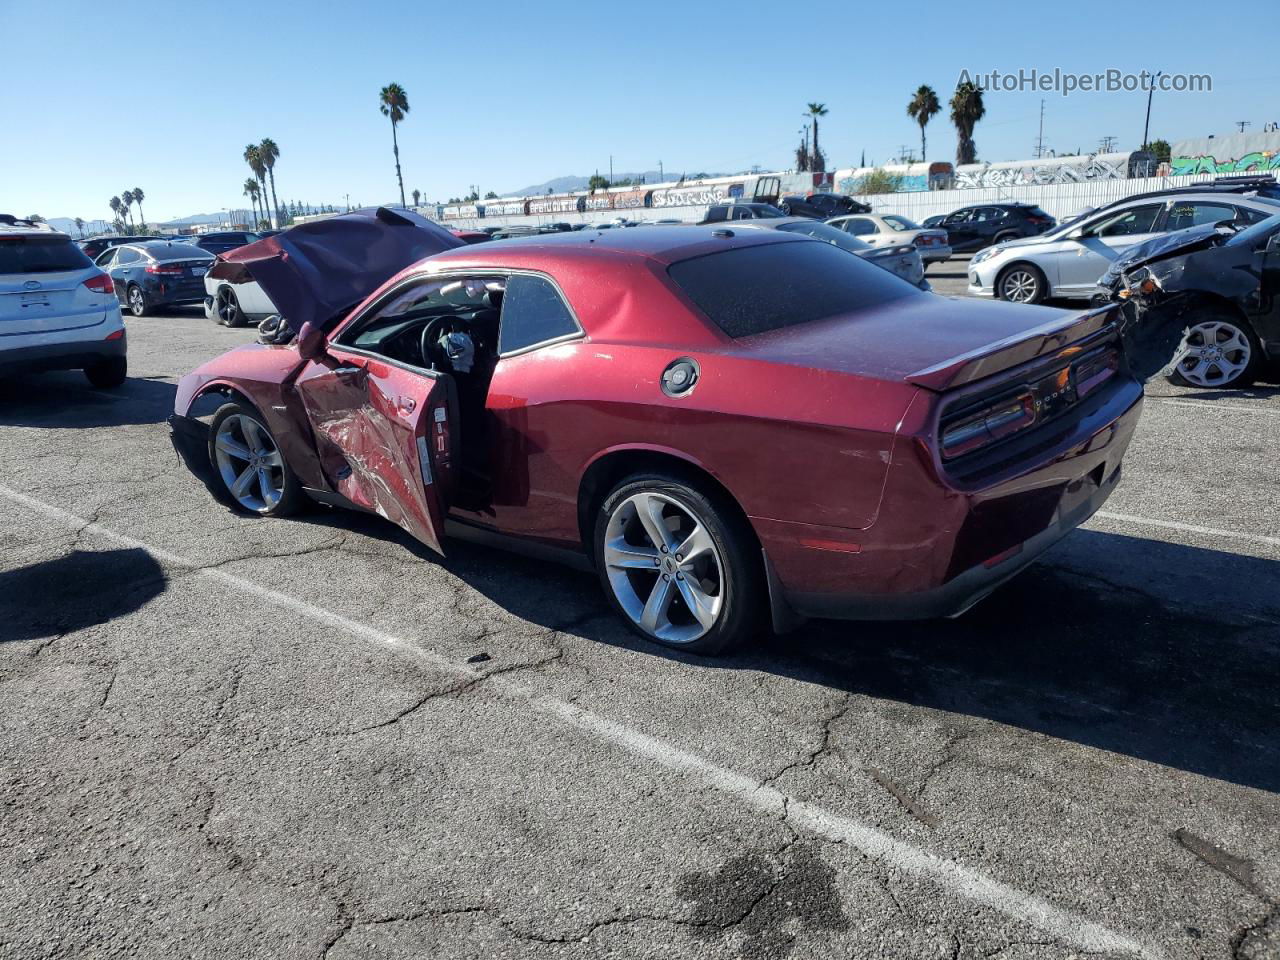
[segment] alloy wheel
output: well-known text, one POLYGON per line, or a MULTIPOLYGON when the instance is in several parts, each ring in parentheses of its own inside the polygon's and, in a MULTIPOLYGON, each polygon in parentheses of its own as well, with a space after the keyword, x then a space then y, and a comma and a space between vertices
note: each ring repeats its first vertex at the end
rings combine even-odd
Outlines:
POLYGON ((1039 279, 1027 269, 1014 269, 1005 275, 1001 283, 1001 293, 1004 299, 1018 303, 1030 303, 1038 296, 1039 279))
POLYGON ((139 317, 143 315, 145 311, 145 300, 141 289, 135 286, 130 288, 128 292, 128 297, 130 308, 134 315, 139 317))
POLYGON ((214 440, 214 449, 219 473, 231 496, 245 509, 260 513, 269 511, 279 503, 284 491, 284 461, 269 431, 261 423, 243 414, 233 414, 220 421, 214 440))
POLYGON ((706 523, 686 505, 662 493, 640 492, 620 502, 610 515, 603 545, 603 561, 612 591, 627 616, 644 632, 669 644, 686 644, 699 639, 715 626, 724 605, 724 564, 706 523))
POLYGON ((229 327, 237 325, 239 307, 232 292, 224 288, 218 291, 216 305, 216 312, 220 322, 224 325, 229 327))
POLYGON ((1249 367, 1253 351, 1249 338, 1243 330, 1228 322, 1213 320, 1193 325, 1182 342, 1172 364, 1173 370, 1190 384, 1201 387, 1226 386, 1238 379, 1249 367))

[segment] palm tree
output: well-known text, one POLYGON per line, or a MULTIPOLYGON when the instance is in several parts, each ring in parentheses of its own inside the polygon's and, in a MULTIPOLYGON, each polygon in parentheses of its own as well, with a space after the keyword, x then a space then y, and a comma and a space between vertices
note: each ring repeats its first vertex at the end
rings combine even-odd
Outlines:
POLYGON ((959 83, 950 101, 951 112, 950 116, 957 133, 956 165, 976 163, 976 144, 972 137, 975 125, 986 115, 982 92, 972 81, 959 83))
POLYGON ((73 219, 81 238, 84 236, 84 231, 85 221, 81 218, 77 217, 73 219))
POLYGON ((259 221, 258 205, 259 187, 258 182, 252 177, 245 180, 243 186, 243 194, 250 198, 253 209, 254 226, 256 227, 259 221))
POLYGON ((278 219, 280 210, 275 189, 273 167, 280 154, 278 146, 271 138, 264 138, 258 146, 259 156, 270 180, 272 206, 275 211, 278 219))
POLYGON ((420 205, 421 191, 416 188, 412 193, 415 202, 414 205, 416 207, 420 205))
POLYGON ((121 214, 123 205, 119 196, 114 196, 110 198, 109 205, 114 215, 114 222, 119 223, 123 223, 121 214))
POLYGON ((825 160, 820 151, 818 143, 818 117, 827 115, 828 111, 824 104, 811 102, 807 106, 812 122, 813 132, 812 147, 810 155, 810 168, 820 172, 825 170, 825 160))
POLYGON ((134 197, 131 191, 127 190, 121 194, 121 200, 128 216, 129 225, 132 230, 134 223, 131 208, 134 201, 134 197))
POLYGON ((929 85, 921 85, 917 90, 907 106, 907 114, 915 120, 920 128, 922 148, 921 155, 921 162, 927 162, 925 127, 930 120, 940 112, 941 108, 935 91, 929 85))
POLYGON ((139 221, 144 232, 146 228, 145 217, 143 213, 142 203, 145 198, 143 190, 139 187, 135 187, 132 192, 134 201, 139 206, 139 221))
POLYGON ((398 148, 397 129, 398 123, 402 121, 410 110, 406 91, 397 83, 391 83, 380 90, 380 113, 390 118, 393 131, 393 146, 402 207, 406 206, 398 148))
POLYGON ((266 169, 261 156, 259 144, 250 144, 245 147, 243 158, 250 167, 259 183, 260 187, 263 216, 273 228, 274 226, 268 214, 267 206, 266 169))

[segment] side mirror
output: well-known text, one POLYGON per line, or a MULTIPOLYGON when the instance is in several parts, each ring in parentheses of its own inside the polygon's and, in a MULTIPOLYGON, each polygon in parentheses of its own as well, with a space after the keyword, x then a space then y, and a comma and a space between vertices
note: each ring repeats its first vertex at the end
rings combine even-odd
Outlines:
POLYGON ((297 337, 299 355, 305 360, 315 360, 325 355, 325 346, 326 342, 324 331, 319 327, 309 321, 304 323, 297 337))

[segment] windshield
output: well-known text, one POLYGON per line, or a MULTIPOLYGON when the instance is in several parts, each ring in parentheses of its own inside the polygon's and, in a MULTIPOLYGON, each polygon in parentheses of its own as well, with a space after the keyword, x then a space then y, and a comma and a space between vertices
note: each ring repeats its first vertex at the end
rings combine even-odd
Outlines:
POLYGON ((1261 221, 1243 230, 1229 238, 1227 246, 1260 244, 1269 239, 1270 235, 1280 230, 1280 213, 1261 221))
POLYGON ((735 339, 867 309, 907 296, 925 294, 889 272, 856 256, 847 256, 830 243, 780 242, 732 249, 671 264, 667 273, 721 331, 735 339))
POLYGON ((92 263, 82 250, 68 238, 52 236, 46 237, 11 236, 0 238, 0 275, 9 274, 44 273, 78 270, 90 267, 92 263))
POLYGON ((777 229, 785 232, 802 234, 834 245, 849 251, 858 253, 873 249, 870 245, 840 229, 819 221, 800 221, 781 225, 777 229))
POLYGON ((888 215, 881 218, 889 225, 900 231, 907 231, 921 229, 917 224, 906 218, 895 215, 888 215))

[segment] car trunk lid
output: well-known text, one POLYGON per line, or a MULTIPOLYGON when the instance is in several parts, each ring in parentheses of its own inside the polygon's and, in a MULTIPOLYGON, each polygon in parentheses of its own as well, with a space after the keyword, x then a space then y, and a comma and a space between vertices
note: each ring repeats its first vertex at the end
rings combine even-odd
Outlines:
POLYGON ((905 381, 939 392, 991 376, 1090 336, 1110 324, 1110 307, 1078 312, 1008 303, 944 298, 929 294, 909 295, 868 309, 737 340, 736 348, 761 358, 887 380, 905 381))
POLYGON ((49 333, 93 326, 104 322, 107 306, 115 297, 108 297, 85 286, 85 279, 99 271, 86 269, 48 273, 0 274, 0 346, 5 342, 2 338, 13 335, 49 333))

